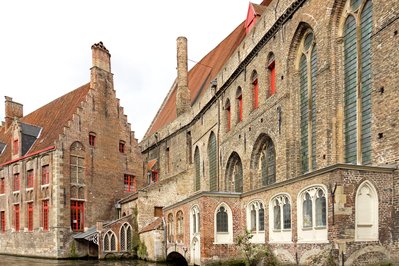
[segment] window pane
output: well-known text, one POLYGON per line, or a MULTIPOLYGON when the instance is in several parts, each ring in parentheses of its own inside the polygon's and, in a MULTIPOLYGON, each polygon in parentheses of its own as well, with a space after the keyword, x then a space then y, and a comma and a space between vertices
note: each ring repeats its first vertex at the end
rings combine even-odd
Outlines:
POLYGON ((324 194, 322 190, 319 190, 318 192, 318 196, 316 199, 316 226, 325 226, 326 224, 326 199, 324 194))
POLYGON ((276 200, 276 204, 273 209, 274 209, 274 229, 276 230, 280 230, 281 228, 281 215, 280 206, 276 200))
POLYGON ((312 227, 312 202, 309 194, 307 192, 305 195, 305 199, 303 202, 303 227, 312 227))
POLYGON ((290 202, 289 204, 288 199, 286 199, 287 201, 283 206, 283 215, 284 229, 291 229, 291 211, 290 202))
POLYGON ((262 205, 261 208, 259 210, 259 231, 264 231, 264 210, 262 205))
POLYGON ((225 207, 221 207, 219 210, 219 211, 217 214, 217 232, 228 232, 228 217, 227 213, 224 208, 225 207))
POLYGON ((256 209, 255 211, 254 207, 252 207, 251 214, 251 231, 254 231, 252 232, 256 231, 256 209))

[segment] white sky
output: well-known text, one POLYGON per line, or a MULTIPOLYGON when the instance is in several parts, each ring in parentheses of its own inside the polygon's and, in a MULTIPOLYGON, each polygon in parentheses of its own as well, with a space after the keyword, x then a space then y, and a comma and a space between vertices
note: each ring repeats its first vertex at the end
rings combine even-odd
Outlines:
MULTIPOLYGON (((45 0, 13 0, 0 2, 0 23, 1 27, 0 50, 2 54, 0 58, 0 120, 4 122, 4 96, 10 96, 15 101, 24 104, 24 115, 29 113, 76 88, 89 82, 91 62, 91 45, 101 40, 111 53, 111 66, 114 77, 114 87, 137 138, 141 140, 170 88, 176 76, 176 40, 178 36, 186 36, 188 40, 188 59, 198 61, 219 43, 246 18, 249 0, 154 0, 150 1, 120 0, 71 0, 67 1, 45 0)), ((255 4, 262 0, 253 0, 255 4)))

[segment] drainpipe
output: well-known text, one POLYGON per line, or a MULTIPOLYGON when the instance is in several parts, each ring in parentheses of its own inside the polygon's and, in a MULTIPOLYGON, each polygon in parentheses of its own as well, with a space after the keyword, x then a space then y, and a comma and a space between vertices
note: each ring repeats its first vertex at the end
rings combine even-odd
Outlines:
POLYGON ((334 188, 332 188, 331 183, 329 187, 330 187, 330 191, 332 200, 332 225, 335 225, 335 211, 334 207, 335 199, 335 192, 337 187, 337 183, 334 183, 334 188))
POLYGON ((164 243, 165 249, 165 261, 167 258, 167 229, 166 222, 164 217, 162 217, 162 219, 164 230, 164 241, 165 245, 164 243))

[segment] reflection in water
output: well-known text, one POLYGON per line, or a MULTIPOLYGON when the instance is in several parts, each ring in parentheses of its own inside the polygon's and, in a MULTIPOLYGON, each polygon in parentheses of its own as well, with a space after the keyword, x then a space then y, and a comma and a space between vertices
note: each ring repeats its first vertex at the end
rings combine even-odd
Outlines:
POLYGON ((92 266, 161 266, 161 265, 165 266, 167 264, 153 263, 135 260, 74 260, 58 260, 44 259, 21 257, 2 255, 0 255, 0 265, 13 266, 72 266, 70 265, 77 266, 87 266, 85 265, 92 266))

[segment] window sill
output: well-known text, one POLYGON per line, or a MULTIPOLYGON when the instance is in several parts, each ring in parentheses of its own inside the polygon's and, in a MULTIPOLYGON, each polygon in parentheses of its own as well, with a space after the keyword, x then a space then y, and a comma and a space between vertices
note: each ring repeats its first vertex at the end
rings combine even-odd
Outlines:
POLYGON ((18 191, 13 191, 13 195, 19 194, 20 193, 19 189, 18 191))
POLYGON ((269 241, 269 244, 291 244, 294 242, 290 241, 269 241))
POLYGON ((315 239, 317 240, 298 240, 297 243, 300 244, 324 244, 331 243, 327 240, 319 240, 315 239))
POLYGON ((5 194, 6 193, 2 193, 1 195, 0 193, 0 196, 4 196, 5 194))
POLYGON ((49 187, 49 184, 43 184, 45 185, 41 185, 41 189, 44 189, 49 187))
POLYGON ((33 191, 33 187, 29 188, 26 188, 27 193, 29 191, 33 191))

